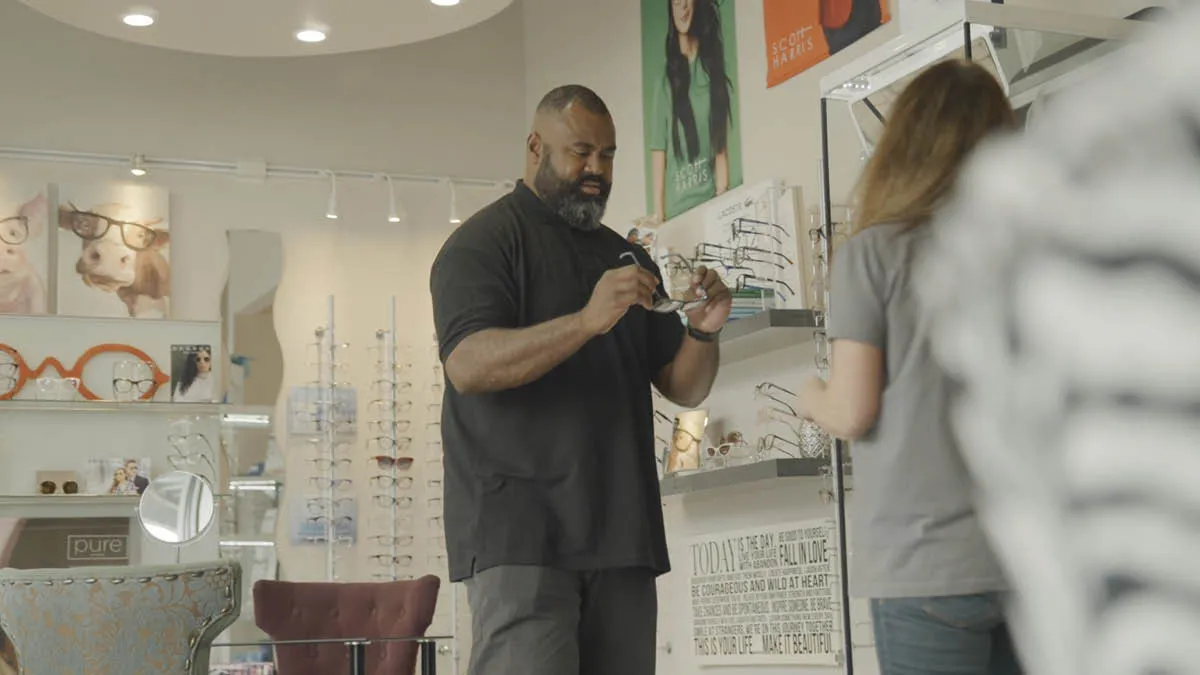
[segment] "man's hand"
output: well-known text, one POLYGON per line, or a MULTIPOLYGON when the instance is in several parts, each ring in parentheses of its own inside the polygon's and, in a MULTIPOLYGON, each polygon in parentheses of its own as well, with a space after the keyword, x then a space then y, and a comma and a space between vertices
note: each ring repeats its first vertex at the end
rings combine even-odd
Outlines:
POLYGON ((703 305, 687 312, 688 323, 697 330, 706 333, 715 333, 725 325, 730 315, 732 307, 732 294, 725 285, 716 271, 699 265, 693 272, 689 289, 684 295, 684 299, 689 300, 706 296, 707 302, 703 305))
POLYGON ((580 314, 585 329, 595 335, 606 334, 625 314, 630 306, 639 305, 649 310, 652 306, 654 293, 658 281, 652 273, 639 265, 629 265, 607 271, 597 283, 587 305, 580 314))

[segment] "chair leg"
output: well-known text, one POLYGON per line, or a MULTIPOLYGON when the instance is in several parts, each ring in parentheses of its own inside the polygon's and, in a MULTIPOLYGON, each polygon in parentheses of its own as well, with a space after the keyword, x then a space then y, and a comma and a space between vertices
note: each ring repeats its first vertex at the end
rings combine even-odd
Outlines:
POLYGON ((437 651, 437 647, 436 642, 429 640, 419 642, 420 655, 421 675, 436 675, 437 667, 436 663, 437 651))
POLYGON ((349 675, 366 675, 366 642, 348 642, 347 646, 349 658, 349 675))

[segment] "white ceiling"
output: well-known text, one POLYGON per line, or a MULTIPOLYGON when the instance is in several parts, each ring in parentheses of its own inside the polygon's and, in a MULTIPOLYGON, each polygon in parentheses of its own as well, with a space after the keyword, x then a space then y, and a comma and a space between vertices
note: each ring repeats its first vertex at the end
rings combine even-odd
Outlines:
POLYGON ((81 29, 130 42, 189 52, 227 56, 274 57, 340 53, 397 46, 443 36, 485 21, 510 5, 513 0, 463 0, 455 7, 441 7, 424 0, 23 0, 24 4, 48 16, 81 29), (154 25, 143 28, 127 27, 121 20, 128 12, 150 10, 157 17, 154 25), (323 28, 329 37, 322 43, 301 43, 293 35, 314 23, 323 28))

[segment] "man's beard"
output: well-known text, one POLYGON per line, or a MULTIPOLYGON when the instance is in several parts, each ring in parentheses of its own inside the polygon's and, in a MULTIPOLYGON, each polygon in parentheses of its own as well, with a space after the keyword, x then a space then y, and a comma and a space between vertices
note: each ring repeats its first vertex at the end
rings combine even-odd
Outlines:
POLYGON ((602 226, 601 219, 604 214, 611 187, 602 176, 593 174, 584 174, 574 181, 561 178, 552 167, 548 154, 542 160, 535 178, 534 188, 549 208, 573 228, 585 231, 595 230, 602 226), (582 187, 585 182, 594 182, 600 186, 600 194, 593 195, 583 192, 582 187))

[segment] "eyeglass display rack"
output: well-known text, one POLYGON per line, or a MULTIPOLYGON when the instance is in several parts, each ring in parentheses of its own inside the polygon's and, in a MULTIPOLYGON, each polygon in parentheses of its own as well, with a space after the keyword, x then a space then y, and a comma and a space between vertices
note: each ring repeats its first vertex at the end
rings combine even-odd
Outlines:
POLYGON ((408 369, 408 364, 399 364, 398 355, 399 347, 396 335, 395 297, 389 303, 387 328, 376 330, 376 377, 373 387, 379 397, 378 415, 369 422, 376 425, 373 434, 380 459, 376 459, 376 467, 380 473, 369 480, 380 491, 372 499, 387 525, 385 533, 377 536, 379 544, 377 549, 386 561, 385 572, 378 577, 394 581, 402 578, 401 570, 402 550, 411 550, 411 545, 403 546, 403 542, 415 541, 414 532, 403 532, 402 499, 411 497, 400 495, 403 488, 411 489, 412 477, 404 474, 411 468, 411 461, 401 458, 403 441, 400 432, 411 423, 409 408, 403 407, 400 398, 401 386, 399 374, 408 369))
MULTIPOLYGON (((370 557, 383 561, 385 572, 373 576, 378 580, 412 579, 418 564, 415 554, 421 541, 432 547, 445 540, 441 525, 442 475, 433 476, 432 472, 441 467, 440 420, 430 420, 425 425, 425 445, 435 454, 421 462, 421 484, 426 488, 426 528, 423 539, 418 536, 417 519, 411 516, 416 510, 416 458, 412 448, 419 430, 413 428, 415 414, 424 389, 417 386, 417 375, 409 348, 397 340, 396 300, 393 296, 389 303, 387 327, 375 331, 376 377, 372 385, 377 404, 372 407, 370 451, 380 453, 375 459, 379 473, 368 480, 376 491, 371 500, 375 511, 386 524, 382 532, 371 537, 377 551, 370 557)), ((442 584, 449 589, 449 619, 452 630, 440 632, 451 637, 437 647, 437 653, 451 656, 454 670, 458 670, 459 595, 457 584, 442 584)), ((435 361, 429 369, 433 376, 428 392, 432 400, 424 406, 429 415, 436 417, 440 409, 443 386, 440 362, 436 357, 436 338, 430 352, 435 361)), ((438 547, 437 554, 425 556, 430 564, 424 572, 446 578, 444 549, 438 547), (434 569, 433 560, 444 563, 434 569)))
POLYGON ((345 417, 342 405, 336 373, 338 366, 337 355, 342 345, 338 344, 335 325, 334 296, 329 296, 327 303, 327 322, 314 331, 317 356, 316 366, 317 410, 316 420, 318 449, 317 456, 317 465, 321 470, 319 477, 321 511, 325 528, 323 539, 325 558, 326 581, 338 580, 336 547, 341 543, 336 520, 337 506, 336 488, 338 479, 338 423, 345 417))
MULTIPOLYGON (((968 58, 991 71, 1002 85, 1020 119, 1027 125, 1047 98, 1103 67, 1106 59, 1135 36, 1141 14, 1122 19, 971 0, 942 3, 937 19, 888 41, 822 78, 819 107, 821 138, 821 208, 827 248, 833 231, 831 175, 830 122, 834 106, 843 107, 863 147, 856 158, 860 164, 868 160, 896 97, 918 72, 948 58, 968 58)), ((836 545, 841 579, 848 579, 846 528, 844 498, 846 490, 843 458, 848 455, 849 445, 839 440, 833 444, 833 501, 836 512, 836 545)), ((847 675, 854 673, 850 612, 842 610, 840 631, 843 669, 847 675)), ((848 584, 841 583, 841 607, 849 608, 848 584)))

